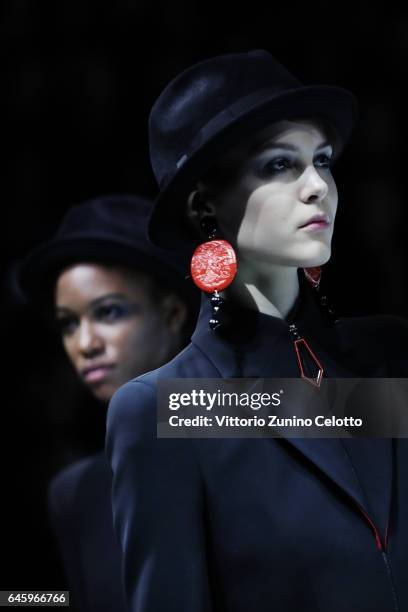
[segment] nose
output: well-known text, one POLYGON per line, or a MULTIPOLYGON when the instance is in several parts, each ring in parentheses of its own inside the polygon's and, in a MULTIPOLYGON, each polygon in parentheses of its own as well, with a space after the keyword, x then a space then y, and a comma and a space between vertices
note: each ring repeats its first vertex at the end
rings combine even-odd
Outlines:
POLYGON ((79 351, 83 357, 91 358, 103 352, 104 347, 103 340, 97 332, 95 325, 86 319, 80 321, 78 332, 78 347, 79 351))
POLYGON ((325 198, 329 189, 328 183, 323 179, 314 166, 311 166, 306 169, 303 176, 304 179, 301 186, 300 194, 300 198, 304 203, 319 202, 325 198))

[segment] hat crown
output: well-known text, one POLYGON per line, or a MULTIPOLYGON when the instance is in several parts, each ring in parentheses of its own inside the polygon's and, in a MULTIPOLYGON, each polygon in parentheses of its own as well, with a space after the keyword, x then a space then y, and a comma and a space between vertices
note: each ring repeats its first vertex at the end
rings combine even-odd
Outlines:
POLYGON ((272 94, 294 89, 302 86, 301 82, 296 78, 266 50, 255 50, 250 52, 229 54, 211 58, 194 65, 183 72, 167 85, 156 101, 150 113, 149 122, 150 153, 153 170, 157 181, 160 186, 174 173, 183 162, 183 158, 200 145, 200 131, 222 113, 232 112, 233 106, 240 100, 266 89, 272 94))
POLYGON ((176 253, 168 253, 150 242, 147 232, 147 222, 151 212, 152 202, 146 197, 116 194, 92 199, 71 207, 66 213, 56 233, 51 240, 38 246, 16 265, 16 284, 21 295, 40 303, 49 302, 51 289, 58 275, 67 265, 94 262, 101 265, 116 265, 143 271, 164 285, 178 290, 190 300, 194 299, 195 289, 185 281, 187 263, 183 256, 176 253))
POLYGON ((55 237, 56 240, 96 236, 104 237, 109 240, 128 241, 137 245, 142 241, 147 241, 146 228, 147 222, 151 209, 151 202, 145 197, 126 195, 112 195, 92 199, 70 208, 66 213, 55 237))

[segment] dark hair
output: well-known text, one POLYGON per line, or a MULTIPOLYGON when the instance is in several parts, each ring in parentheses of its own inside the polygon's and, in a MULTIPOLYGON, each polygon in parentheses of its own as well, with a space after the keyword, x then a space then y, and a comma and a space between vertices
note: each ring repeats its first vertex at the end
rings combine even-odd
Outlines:
POLYGON ((296 118, 301 121, 304 120, 312 121, 318 124, 323 130, 326 134, 329 140, 333 145, 333 157, 336 162, 341 153, 344 147, 344 143, 342 138, 340 134, 331 122, 325 118, 320 116, 315 117, 302 117, 296 118))
POLYGON ((199 301, 200 295, 198 291, 196 301, 192 299, 192 295, 188 297, 181 291, 165 281, 152 274, 148 276, 151 281, 149 291, 153 302, 160 302, 164 300, 166 296, 173 294, 177 296, 186 306, 186 318, 180 331, 182 345, 185 345, 189 340, 195 328, 199 305, 199 301))

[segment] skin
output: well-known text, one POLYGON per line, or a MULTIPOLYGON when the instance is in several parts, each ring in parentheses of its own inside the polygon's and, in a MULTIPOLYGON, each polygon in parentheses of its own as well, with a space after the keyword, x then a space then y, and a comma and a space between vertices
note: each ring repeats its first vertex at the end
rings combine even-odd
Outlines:
POLYGON ((55 288, 56 317, 60 327, 64 349, 75 370, 97 399, 105 403, 109 401, 115 391, 130 379, 158 367, 170 359, 181 347, 181 330, 186 317, 186 306, 175 294, 160 295, 160 300, 152 291, 154 281, 141 271, 93 264, 75 264, 65 269, 58 277, 55 288), (102 367, 88 375, 84 371, 95 366, 102 367))
POLYGON ((256 133, 243 144, 219 160, 208 176, 198 183, 188 200, 188 215, 197 228, 204 217, 215 217, 219 230, 219 235, 229 241, 237 251, 239 266, 238 274, 227 294, 249 306, 267 314, 284 318, 293 306, 299 292, 297 268, 323 265, 330 259, 331 244, 338 199, 337 188, 331 172, 333 146, 319 122, 306 120, 278 121, 256 133), (329 228, 312 232, 300 227, 313 216, 322 213, 326 214, 330 223, 329 228))

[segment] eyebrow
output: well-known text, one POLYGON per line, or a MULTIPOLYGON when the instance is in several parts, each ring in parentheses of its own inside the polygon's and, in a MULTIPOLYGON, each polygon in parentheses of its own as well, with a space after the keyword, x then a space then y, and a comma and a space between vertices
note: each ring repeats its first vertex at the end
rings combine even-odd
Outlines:
MULTIPOLYGON (((271 149, 279 149, 297 152, 299 148, 293 145, 286 143, 281 143, 271 140, 273 141, 269 140, 255 145, 251 148, 251 153, 258 153, 268 148, 271 149)), ((324 141, 317 146, 315 150, 319 150, 328 146, 332 146, 331 142, 327 140, 324 141)))
MULTIPOLYGON (((90 302, 89 307, 93 308, 106 300, 113 299, 124 301, 128 301, 128 298, 124 295, 120 293, 112 293, 110 294, 106 294, 90 302)), ((55 309, 56 314, 64 312, 72 312, 72 309, 66 306, 59 306, 57 305, 55 309)))

